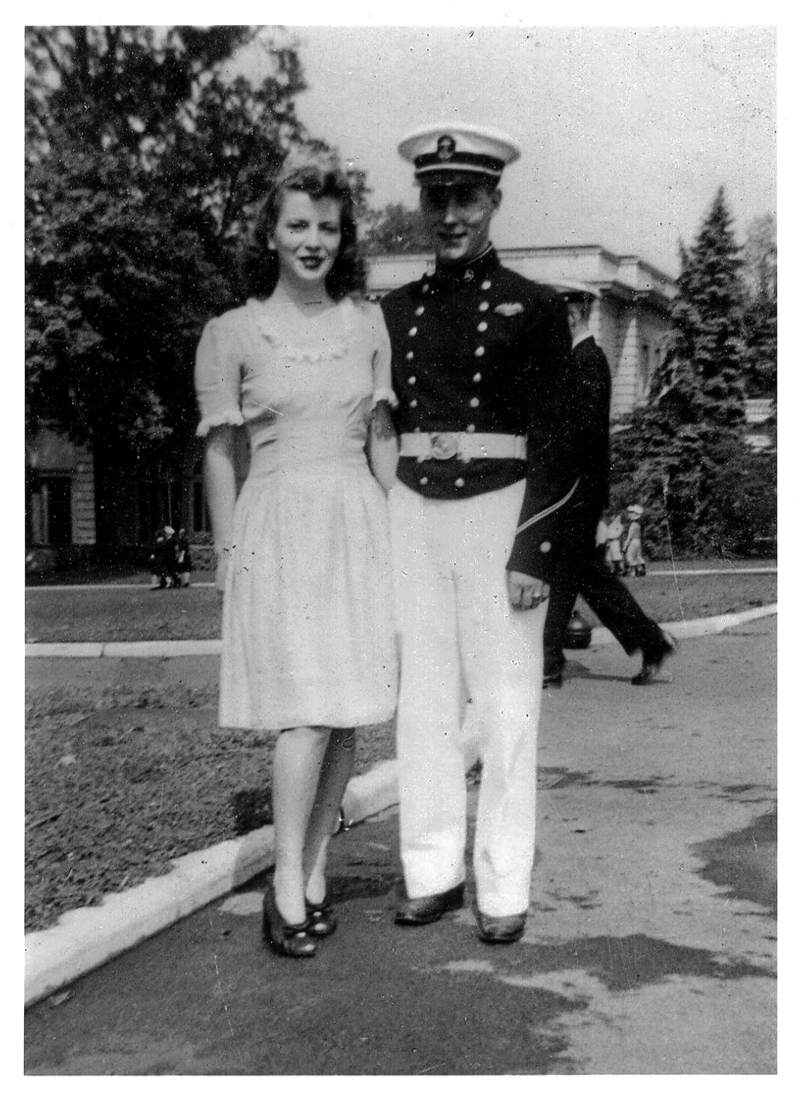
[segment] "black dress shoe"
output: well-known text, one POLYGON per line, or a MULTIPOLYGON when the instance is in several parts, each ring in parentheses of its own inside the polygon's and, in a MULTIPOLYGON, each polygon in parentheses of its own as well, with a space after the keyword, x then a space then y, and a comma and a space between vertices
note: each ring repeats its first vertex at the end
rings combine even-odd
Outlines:
POLYGON ((673 656, 677 650, 677 643, 671 635, 662 630, 662 643, 654 648, 642 651, 642 669, 630 680, 633 685, 648 685, 660 670, 666 658, 673 656))
POLYGON ((399 925, 414 926, 426 925, 439 920, 446 912, 464 907, 464 882, 446 891, 432 894, 417 898, 403 898, 395 912, 395 923, 399 925))
POLYGON ((495 917, 485 915, 478 910, 476 914, 479 940, 489 944, 508 944, 518 941, 523 935, 526 923, 527 911, 515 915, 495 917))
POLYGON ((561 688, 563 684, 563 672, 559 670, 560 671, 548 673, 546 670, 543 676, 543 688, 561 688))

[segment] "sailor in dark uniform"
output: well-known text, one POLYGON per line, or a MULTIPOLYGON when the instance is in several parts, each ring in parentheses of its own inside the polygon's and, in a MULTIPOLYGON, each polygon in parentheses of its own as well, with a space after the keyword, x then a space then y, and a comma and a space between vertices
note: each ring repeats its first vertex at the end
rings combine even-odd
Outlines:
POLYGON ((456 123, 417 130, 400 142, 399 153, 414 164, 422 213, 437 253, 435 272, 385 296, 382 304, 391 339, 400 451, 397 482, 389 495, 402 652, 398 727, 401 851, 406 889, 394 917, 401 926, 429 923, 464 903, 466 817, 464 707, 471 700, 483 763, 474 847, 478 933, 485 942, 515 942, 524 932, 534 851, 537 729, 542 683, 542 633, 549 582, 556 577, 564 547, 559 516, 578 484, 574 455, 579 421, 571 404, 573 359, 565 305, 555 293, 502 266, 489 240, 490 222, 502 199, 497 185, 504 167, 520 155, 512 139, 484 128, 456 123))
POLYGON ((578 458, 579 485, 563 512, 563 528, 567 535, 567 549, 562 558, 559 578, 551 588, 544 630, 544 685, 561 687, 565 662, 563 647, 567 626, 578 593, 582 596, 604 626, 608 628, 629 656, 640 650, 643 665, 631 681, 635 686, 651 683, 666 659, 675 653, 675 639, 645 613, 618 575, 611 573, 596 551, 596 531, 604 508, 609 502, 610 474, 609 417, 611 390, 611 374, 606 356, 594 340, 589 323, 597 291, 585 284, 573 282, 555 286, 567 304, 576 374, 577 409, 582 427, 578 458))

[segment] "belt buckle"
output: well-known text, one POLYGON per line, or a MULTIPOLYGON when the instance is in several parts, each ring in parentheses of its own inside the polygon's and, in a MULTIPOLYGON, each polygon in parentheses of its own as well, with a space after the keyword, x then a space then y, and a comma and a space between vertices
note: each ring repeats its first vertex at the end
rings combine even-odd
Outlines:
POLYGON ((449 460, 453 458, 457 455, 459 448, 459 442, 458 435, 453 433, 436 433, 431 435, 431 457, 436 460, 449 460))

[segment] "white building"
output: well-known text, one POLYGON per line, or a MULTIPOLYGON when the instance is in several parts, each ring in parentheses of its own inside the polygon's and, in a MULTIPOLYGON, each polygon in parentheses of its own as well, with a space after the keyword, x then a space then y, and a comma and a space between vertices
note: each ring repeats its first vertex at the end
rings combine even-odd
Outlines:
MULTIPOLYGON (((632 411, 646 396, 653 370, 661 360, 670 326, 670 308, 677 291, 675 281, 637 256, 618 256, 597 245, 511 248, 498 250, 503 264, 540 283, 583 282, 600 291, 589 322, 594 335, 608 357, 612 375, 612 421, 632 411)), ((51 431, 42 431, 26 445, 26 544, 45 547, 92 546, 95 542, 94 503, 94 470, 91 452, 83 447, 76 447, 51 431)), ((186 454, 176 455, 174 466, 182 471, 170 477, 154 472, 149 478, 134 477, 120 487, 126 501, 119 533, 121 544, 140 544, 150 539, 156 526, 168 521, 176 528, 184 526, 190 534, 208 531, 208 516, 203 497, 200 442, 196 442, 186 454)), ((397 255, 370 259, 368 289, 378 296, 419 277, 433 266, 433 255, 397 255)))
MULTIPOLYGON (((589 321, 592 332, 608 358, 612 375, 612 420, 628 413, 645 400, 653 371, 661 360, 670 326, 671 304, 677 292, 676 282, 666 274, 635 256, 618 256, 597 245, 498 249, 502 263, 533 281, 549 284, 565 281, 586 283, 600 292, 589 321)), ((433 255, 400 255, 371 259, 368 286, 379 296, 418 277, 433 267, 433 255)))

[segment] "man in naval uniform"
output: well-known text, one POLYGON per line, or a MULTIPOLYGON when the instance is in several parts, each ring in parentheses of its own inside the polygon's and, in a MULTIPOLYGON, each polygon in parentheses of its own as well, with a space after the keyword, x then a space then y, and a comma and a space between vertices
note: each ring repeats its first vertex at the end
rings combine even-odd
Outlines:
POLYGON ((389 496, 402 663, 397 732, 400 785, 400 831, 404 886, 394 920, 405 927, 430 923, 464 904, 466 817, 465 757, 462 730, 465 700, 471 700, 482 763, 474 849, 478 934, 490 943, 515 942, 524 932, 534 851, 537 728, 542 684, 542 634, 548 590, 564 548, 559 516, 575 489, 576 416, 571 403, 573 362, 565 304, 554 292, 503 267, 490 241, 490 224, 502 198, 497 185, 504 167, 519 157, 513 140, 486 128, 456 124, 421 128, 402 140, 399 154, 414 165, 422 215, 435 247, 436 271, 387 295, 381 303, 391 339, 399 448, 398 479, 389 496))
POLYGON ((611 376, 607 358, 596 342, 589 327, 593 300, 599 296, 593 288, 580 283, 562 283, 555 287, 566 302, 576 371, 576 410, 582 426, 578 459, 579 484, 564 510, 566 551, 562 557, 559 580, 552 585, 547 607, 544 634, 544 686, 561 687, 565 663, 563 645, 566 629, 577 595, 581 596, 629 655, 641 652, 642 666, 631 680, 634 685, 646 685, 652 681, 666 659, 676 651, 676 641, 645 613, 618 575, 610 572, 596 550, 596 531, 604 508, 608 505, 610 480, 609 425, 611 376))

